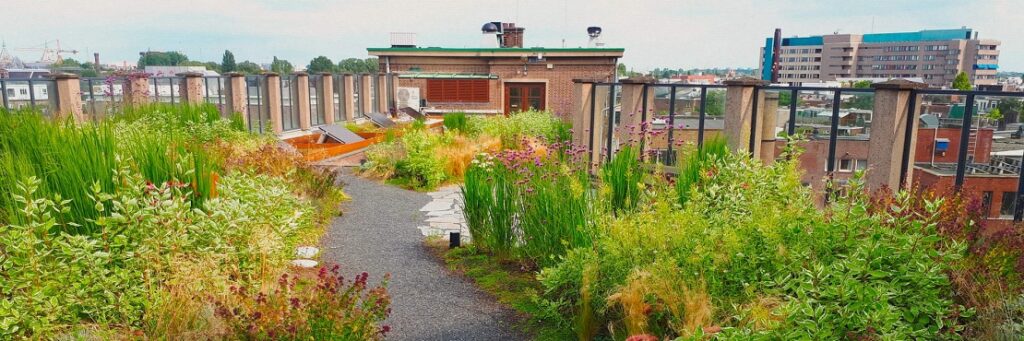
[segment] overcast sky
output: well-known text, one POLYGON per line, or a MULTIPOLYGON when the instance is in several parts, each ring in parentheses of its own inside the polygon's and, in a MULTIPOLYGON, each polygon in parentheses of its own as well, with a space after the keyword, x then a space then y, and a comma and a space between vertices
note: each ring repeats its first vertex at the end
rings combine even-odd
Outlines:
POLYGON ((60 39, 63 48, 81 51, 73 58, 90 61, 93 52, 99 52, 103 63, 122 61, 135 62, 142 50, 181 50, 193 60, 219 60, 225 48, 231 50, 239 61, 269 62, 274 55, 300 65, 321 54, 335 60, 350 57, 366 58, 366 47, 387 47, 390 32, 416 32, 419 46, 480 47, 480 28, 485 21, 512 21, 525 28, 526 46, 561 47, 576 47, 586 45, 586 26, 594 25, 603 27, 606 46, 626 48, 623 62, 638 71, 658 67, 681 68, 708 67, 756 67, 759 48, 776 27, 782 28, 784 36, 905 31, 971 26, 984 38, 1001 39, 1000 70, 1024 72, 1024 40, 1021 35, 1024 1, 896 1, 849 0, 833 1, 710 1, 585 0, 279 0, 156 0, 36 0, 30 1, 0 0, 3 23, 0 34, 10 51, 26 60, 39 59, 35 52, 12 51, 16 47, 37 47, 47 40, 60 39))

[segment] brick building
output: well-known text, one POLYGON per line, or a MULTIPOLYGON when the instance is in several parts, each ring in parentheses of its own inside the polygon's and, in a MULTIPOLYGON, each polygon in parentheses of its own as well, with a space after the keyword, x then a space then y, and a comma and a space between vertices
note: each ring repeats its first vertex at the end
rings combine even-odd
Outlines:
MULTIPOLYGON (((574 79, 613 81, 616 77, 616 66, 625 51, 621 48, 592 47, 584 48, 564 48, 522 47, 524 29, 508 23, 497 23, 506 32, 504 40, 499 33, 497 46, 478 48, 458 48, 395 46, 384 48, 368 48, 368 53, 379 58, 380 70, 396 74, 398 79, 398 94, 418 94, 421 109, 429 113, 459 111, 484 114, 507 113, 534 108, 565 114, 570 110, 574 79)), ((484 28, 485 38, 492 33, 487 30, 497 28, 488 24, 484 28)))

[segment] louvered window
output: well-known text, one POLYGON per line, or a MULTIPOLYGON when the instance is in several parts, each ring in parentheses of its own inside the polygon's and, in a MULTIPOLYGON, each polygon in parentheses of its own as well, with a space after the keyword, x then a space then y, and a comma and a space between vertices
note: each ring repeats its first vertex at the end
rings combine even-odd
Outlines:
POLYGON ((488 80, 482 79, 427 79, 426 99, 431 102, 479 102, 484 103, 489 102, 489 84, 488 80))

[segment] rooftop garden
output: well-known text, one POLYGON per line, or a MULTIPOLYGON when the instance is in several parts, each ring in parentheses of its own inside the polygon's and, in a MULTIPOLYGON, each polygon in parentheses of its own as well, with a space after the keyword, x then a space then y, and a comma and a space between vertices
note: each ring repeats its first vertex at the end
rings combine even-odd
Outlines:
POLYGON ((316 245, 327 220, 336 214, 344 195, 335 184, 334 174, 311 167, 299 156, 277 147, 275 137, 248 134, 239 118, 223 119, 215 106, 152 105, 128 109, 98 124, 51 121, 32 111, 0 111, 0 310, 0 339, 110 339, 133 338, 176 339, 374 339, 383 337, 389 302, 385 284, 369 286, 366 273, 343 276, 343 269, 329 266, 313 269, 290 268, 297 245, 316 245))
POLYGON ((809 189, 801 184, 798 166, 799 138, 794 138, 778 161, 768 164, 729 152, 723 140, 708 141, 702 149, 682 148, 677 174, 664 174, 662 166, 646 163, 637 145, 620 150, 612 161, 597 168, 589 167, 583 151, 563 141, 536 139, 475 155, 463 175, 464 213, 474 244, 447 252, 448 265, 465 274, 506 303, 530 316, 530 328, 539 339, 619 340, 778 339, 1015 339, 1024 332, 1024 293, 1020 275, 1024 268, 1024 236, 1016 228, 992 234, 983 232, 984 217, 978 214, 979 199, 941 196, 922 191, 870 193, 856 177, 845 190, 834 192, 827 207, 816 207, 809 189))

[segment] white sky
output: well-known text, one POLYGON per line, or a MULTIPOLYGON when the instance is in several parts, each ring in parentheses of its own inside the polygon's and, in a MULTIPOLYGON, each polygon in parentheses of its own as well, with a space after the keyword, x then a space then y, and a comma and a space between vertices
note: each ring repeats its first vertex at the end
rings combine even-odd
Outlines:
POLYGON ((783 29, 783 36, 828 34, 832 32, 857 33, 906 31, 967 26, 981 33, 981 37, 1001 40, 1000 71, 1024 71, 1024 39, 1020 38, 1024 1, 935 1, 861 0, 827 1, 559 0, 249 0, 88 0, 0 0, 1 36, 10 51, 26 60, 39 59, 35 52, 12 51, 16 47, 37 47, 47 40, 60 39, 64 48, 82 51, 77 55, 64 56, 91 61, 93 52, 99 52, 104 63, 126 60, 134 64, 141 50, 178 50, 195 60, 219 62, 224 49, 230 49, 239 61, 269 62, 275 55, 298 66, 321 54, 335 60, 350 57, 366 58, 366 47, 387 47, 389 32, 417 32, 419 46, 479 47, 481 26, 488 21, 512 21, 525 28, 526 46, 562 47, 562 38, 568 48, 586 45, 586 26, 602 26, 606 46, 626 48, 624 63, 639 71, 656 67, 683 68, 706 67, 756 67, 758 49, 777 26, 783 29))

